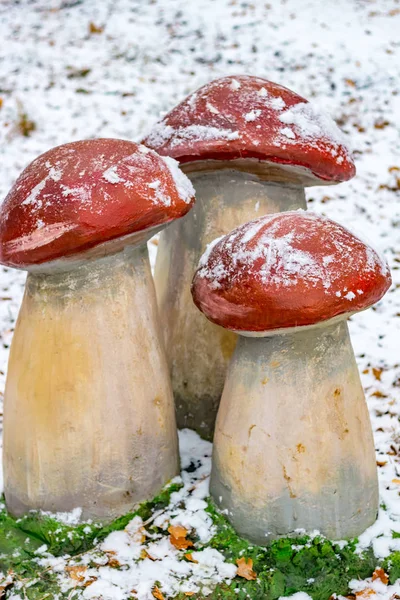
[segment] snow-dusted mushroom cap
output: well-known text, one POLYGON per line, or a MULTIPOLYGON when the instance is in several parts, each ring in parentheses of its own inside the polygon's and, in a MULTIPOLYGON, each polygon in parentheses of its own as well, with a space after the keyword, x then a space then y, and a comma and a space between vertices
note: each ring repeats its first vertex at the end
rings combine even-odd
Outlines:
POLYGON ((349 314, 365 309, 379 300, 390 286, 391 278, 387 264, 374 250, 342 226, 322 216, 302 211, 294 211, 268 215, 239 227, 229 234, 212 242, 202 257, 193 280, 192 293, 195 304, 210 320, 226 328, 238 331, 263 332, 284 328, 313 325, 340 315, 349 314))
POLYGON ((21 268, 48 262, 59 258, 76 254, 117 238, 165 224, 188 213, 194 199, 194 191, 189 179, 178 169, 178 163, 169 157, 161 157, 155 152, 135 143, 114 139, 99 139, 70 143, 52 149, 37 158, 23 171, 0 208, 0 263, 21 268))
MULTIPOLYGON (((181 163, 197 163, 201 161, 237 161, 237 166, 246 159, 257 159, 246 163, 245 170, 259 173, 271 163, 287 172, 293 171, 298 181, 308 185, 346 181, 355 175, 355 167, 341 132, 332 119, 303 98, 286 88, 259 77, 241 75, 234 77, 226 77, 210 82, 189 96, 162 119, 142 142, 161 154, 173 157, 181 163)), ((185 170, 196 170, 196 165, 188 164, 185 170)))

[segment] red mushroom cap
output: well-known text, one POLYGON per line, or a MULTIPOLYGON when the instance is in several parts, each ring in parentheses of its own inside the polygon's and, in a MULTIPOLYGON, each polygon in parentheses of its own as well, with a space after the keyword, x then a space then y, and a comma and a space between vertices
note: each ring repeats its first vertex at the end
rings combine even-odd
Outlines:
POLYGON ((315 108, 305 99, 286 88, 262 78, 242 75, 226 77, 210 82, 189 96, 171 111, 160 123, 156 124, 143 142, 161 154, 173 157, 182 164, 208 160, 225 161, 250 158, 277 164, 300 171, 298 178, 308 185, 346 181, 355 175, 355 167, 341 132, 331 118, 315 108))
POLYGON ((136 232, 160 226, 186 214, 192 205, 194 193, 193 187, 187 177, 181 173, 174 160, 161 157, 148 148, 131 142, 114 139, 99 139, 70 143, 52 149, 37 158, 23 171, 0 208, 0 263, 21 268, 48 262, 63 257, 76 254, 103 243, 136 232))
POLYGON ((390 286, 391 278, 387 264, 375 251, 342 226, 324 217, 302 211, 295 211, 268 215, 243 225, 209 245, 200 262, 192 284, 192 293, 195 304, 211 321, 226 328, 238 331, 263 332, 284 328, 312 325, 339 315, 351 313, 365 309, 379 300, 390 286))

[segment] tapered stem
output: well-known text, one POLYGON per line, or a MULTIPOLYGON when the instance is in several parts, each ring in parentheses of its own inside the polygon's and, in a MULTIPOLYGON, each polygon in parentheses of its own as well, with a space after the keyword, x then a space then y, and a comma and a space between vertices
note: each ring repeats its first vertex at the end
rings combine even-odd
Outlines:
POLYGON ((253 175, 232 170, 224 170, 211 173, 192 174, 191 178, 196 191, 196 204, 187 216, 175 222, 162 232, 158 250, 155 277, 157 297, 164 329, 167 355, 169 359, 179 427, 189 427, 196 430, 204 437, 211 439, 228 363, 236 343, 236 335, 209 322, 194 306, 190 291, 191 282, 199 260, 208 243, 243 223, 266 214, 307 207, 303 187, 266 182, 253 175))
POLYGON ((345 319, 337 323, 290 333, 262 338, 240 338, 228 372, 215 431, 211 492, 218 505, 227 511, 228 517, 239 533, 258 544, 283 535, 288 535, 300 528, 310 531, 317 529, 330 538, 339 539, 357 536, 375 520, 378 508, 377 474, 372 433, 366 405, 345 319))
POLYGON ((136 502, 152 497, 178 470, 178 453, 173 401, 146 247, 142 246, 89 262, 63 273, 29 274, 11 349, 4 405, 4 469, 6 502, 11 513, 18 516, 31 508, 63 512, 82 506, 84 518, 109 519, 129 511, 136 502))

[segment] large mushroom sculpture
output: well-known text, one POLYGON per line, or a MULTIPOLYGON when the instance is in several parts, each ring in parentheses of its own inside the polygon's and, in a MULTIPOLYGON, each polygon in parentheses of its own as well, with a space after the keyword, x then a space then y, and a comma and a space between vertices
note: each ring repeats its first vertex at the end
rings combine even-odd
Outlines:
POLYGON ((149 237, 175 219, 182 217, 192 206, 194 188, 172 159, 165 159, 143 146, 117 139, 97 139, 66 144, 50 150, 32 162, 19 177, 0 208, 0 263, 28 271, 25 293, 11 347, 4 403, 4 482, 7 507, 13 515, 20 515, 31 509, 66 511, 82 507, 82 518, 110 519, 129 510, 137 502, 152 496, 178 472, 178 451, 173 399, 146 245, 149 237))
POLYGON ((241 224, 263 215, 306 207, 305 186, 334 184, 354 177, 355 168, 341 133, 331 118, 322 113, 306 100, 288 89, 259 77, 237 76, 218 79, 209 83, 190 95, 155 125, 143 142, 161 154, 176 158, 196 189, 196 205, 189 215, 163 232, 159 243, 155 274, 156 293, 163 325, 176 405, 178 426, 194 428, 205 437, 211 438, 228 363, 237 339, 234 334, 208 322, 192 305, 189 287, 198 262, 208 243, 241 224))
POLYGON ((375 520, 378 508, 378 491, 375 453, 368 412, 347 327, 347 317, 378 302, 392 281, 387 265, 374 250, 337 223, 311 213, 297 211, 265 216, 238 228, 215 243, 203 256, 193 282, 192 292, 195 304, 215 324, 239 333, 239 340, 229 368, 217 419, 214 442, 211 493, 240 534, 261 545, 270 539, 291 534, 297 529, 318 530, 332 539, 350 538, 358 535, 375 520))

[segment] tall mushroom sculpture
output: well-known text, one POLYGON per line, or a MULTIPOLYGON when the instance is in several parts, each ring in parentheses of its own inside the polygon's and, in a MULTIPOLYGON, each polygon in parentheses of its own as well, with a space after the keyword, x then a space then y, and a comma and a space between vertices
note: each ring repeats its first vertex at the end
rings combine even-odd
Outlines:
POLYGON ((301 96, 279 85, 258 77, 238 76, 219 79, 208 84, 192 94, 171 111, 161 122, 155 125, 143 143, 160 153, 175 158, 190 178, 196 190, 196 205, 189 215, 163 232, 159 243, 155 275, 157 298, 164 329, 176 405, 178 426, 194 428, 205 437, 211 438, 228 363, 236 342, 236 336, 208 322, 192 305, 189 288, 197 264, 208 243, 239 225, 264 214, 306 208, 304 188, 311 185, 335 184, 354 177, 355 168, 340 132, 332 120, 317 110, 301 96))
POLYGON ((20 176, 0 209, 0 263, 28 271, 25 293, 11 348, 4 404, 4 476, 6 504, 14 516, 32 509, 67 511, 81 506, 83 518, 111 518, 127 511, 137 502, 154 495, 178 470, 178 453, 173 398, 164 350, 146 244, 147 238, 173 220, 182 217, 192 206, 194 188, 172 159, 165 159, 145 147, 126 141, 111 139, 98 139, 67 144, 50 150, 32 162, 20 176))
POLYGON ((229 368, 217 420, 214 442, 211 493, 240 534, 259 544, 281 535, 288 535, 300 528, 310 531, 317 529, 330 538, 339 539, 357 536, 375 520, 378 508, 378 493, 375 453, 368 412, 345 320, 352 314, 369 307, 383 296, 391 282, 388 267, 372 249, 339 224, 315 214, 297 211, 266 216, 242 226, 220 240, 203 256, 193 282, 192 294, 197 307, 214 323, 241 334, 229 368))

